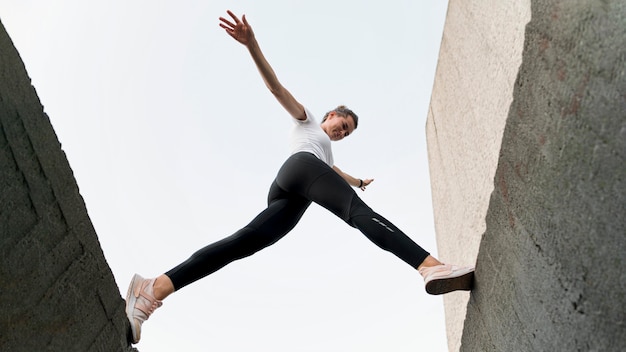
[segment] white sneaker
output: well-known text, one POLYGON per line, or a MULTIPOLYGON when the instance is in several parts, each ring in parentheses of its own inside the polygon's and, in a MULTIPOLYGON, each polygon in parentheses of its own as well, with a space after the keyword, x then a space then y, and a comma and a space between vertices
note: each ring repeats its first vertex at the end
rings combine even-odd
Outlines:
POLYGON ((162 306, 162 302, 154 298, 153 286, 156 279, 145 279, 136 273, 132 279, 126 297, 126 314, 129 320, 131 327, 133 339, 133 343, 138 343, 140 339, 142 323, 147 320, 152 313, 158 308, 162 306))
POLYGON ((428 294, 437 295, 459 290, 471 290, 473 285, 474 275, 474 267, 461 267, 453 265, 442 264, 440 265, 429 267, 424 267, 419 270, 420 274, 424 277, 426 290, 428 294))

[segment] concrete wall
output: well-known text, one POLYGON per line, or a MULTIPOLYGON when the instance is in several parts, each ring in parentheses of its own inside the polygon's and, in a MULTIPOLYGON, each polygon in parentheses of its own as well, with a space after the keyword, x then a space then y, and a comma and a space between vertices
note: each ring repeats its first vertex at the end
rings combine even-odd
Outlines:
POLYGON ((129 327, 124 311, 124 302, 104 257, 66 157, 26 72, 25 67, 4 28, 0 23, 0 351, 131 351, 127 337, 129 327))
MULTIPOLYGON (((485 220, 493 185, 504 127, 513 96, 513 86, 521 63, 524 38, 524 27, 530 19, 530 1, 478 1, 450 0, 448 9, 426 128, 435 225, 440 260, 471 265, 475 264, 481 238, 486 228, 485 220)), ((452 293, 444 297, 449 350, 458 352, 469 293, 452 293)))
MULTIPOLYGON (((516 80, 509 89, 485 90, 469 87, 437 89, 445 73, 439 69, 432 101, 440 106, 429 118, 429 150, 440 255, 452 253, 456 262, 477 259, 476 288, 469 296, 466 313, 454 312, 456 320, 450 318, 450 310, 446 307, 451 350, 476 351, 626 351, 626 295, 626 275, 624 271, 626 254, 626 75, 626 4, 622 1, 530 1, 530 20, 524 29, 521 62, 509 60, 518 72, 516 80), (463 164, 463 154, 437 152, 444 145, 473 145, 494 120, 505 122, 499 147, 493 144, 487 155, 497 155, 496 174, 487 180, 492 185, 481 192, 443 189, 449 184, 472 188, 482 187, 484 179, 477 185, 467 177, 493 163, 488 157, 478 156, 463 164), (474 111, 484 100, 507 101, 511 101, 504 115, 484 116, 463 128, 476 131, 442 137, 440 125, 460 125, 458 110, 474 111), (485 230, 469 239, 441 229, 472 229, 471 222, 449 225, 440 223, 465 221, 466 213, 480 214, 474 205, 458 204, 475 201, 472 197, 483 199, 488 188, 490 197, 485 219, 485 230), (477 257, 471 245, 465 250, 453 243, 480 243, 477 257), (457 321, 464 317, 465 321, 460 345, 457 321), (447 97, 468 95, 463 106, 447 97), (461 218, 449 217, 460 213, 461 218)), ((489 76, 493 74, 479 57, 465 63, 459 75, 489 76)), ((440 63, 458 55, 453 48, 442 47, 440 63)), ((497 21, 490 18, 503 12, 491 11, 488 19, 473 16, 469 22, 497 21)), ((465 297, 451 297, 444 303, 462 305, 465 297)), ((451 1, 446 31, 454 7, 469 5, 451 1)), ((523 24, 526 17, 509 16, 506 20, 523 24)), ((499 27, 491 27, 497 36, 501 36, 499 27)), ((518 45, 505 42, 497 45, 518 45)))

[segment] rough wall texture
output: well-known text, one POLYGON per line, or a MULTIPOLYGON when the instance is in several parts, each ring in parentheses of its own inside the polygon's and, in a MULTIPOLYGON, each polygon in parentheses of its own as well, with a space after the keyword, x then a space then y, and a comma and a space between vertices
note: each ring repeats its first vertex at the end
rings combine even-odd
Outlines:
MULTIPOLYGON (((433 200, 434 217, 438 243, 438 254, 443 261, 470 265, 475 263, 481 238, 486 228, 485 218, 493 185, 506 118, 513 98, 513 86, 521 63, 524 38, 524 27, 530 19, 530 1, 510 1, 492 0, 478 1, 450 0, 448 8, 426 128, 433 200)), ((444 298, 449 351, 458 352, 469 293, 446 294, 444 298)))
POLYGON ((2 351, 133 351, 127 341, 128 324, 124 312, 124 303, 104 257, 69 165, 47 116, 27 75, 25 68, 4 27, 0 24, 0 347, 2 351))
MULTIPOLYGON (((462 84, 448 88, 433 91, 433 101, 447 93, 468 96, 461 107, 453 100, 433 113, 435 130, 428 127, 427 133, 439 132, 445 124, 455 124, 455 107, 472 112, 485 101, 511 101, 504 116, 485 115, 464 124, 462 128, 483 130, 495 120, 505 122, 499 147, 485 153, 498 156, 495 176, 489 179, 491 189, 485 231, 475 237, 480 243, 477 259, 476 287, 469 296, 460 348, 465 351, 626 351, 626 276, 624 272, 626 253, 626 83, 626 3, 622 1, 530 1, 530 22, 519 16, 510 16, 506 19, 525 26, 521 60, 516 81, 506 90, 484 90, 462 84)), ((467 175, 477 174, 473 169, 484 167, 482 155, 465 163, 455 162, 453 153, 432 153, 443 148, 431 146, 431 138, 439 144, 473 145, 477 133, 461 131, 456 135, 429 137, 429 155, 433 177, 446 178, 448 184, 460 183, 458 187, 473 187, 467 175)), ((461 191, 445 199, 434 196, 447 184, 437 180, 433 185, 435 212, 455 215, 447 207, 459 207, 458 202, 475 202, 461 191)), ((494 75, 493 69, 485 66, 480 56, 468 61, 459 74, 494 75)), ((467 13, 468 22, 497 21, 490 17, 503 13, 496 10, 483 17, 467 13)), ((444 249, 457 239, 442 236, 437 227, 439 241, 444 249)), ((501 51, 500 45, 518 45, 514 42, 500 42, 496 39, 491 46, 495 53, 501 51)), ((467 254, 459 253, 457 261, 470 261, 475 254, 470 249, 467 254)), ((460 3, 451 0, 447 21, 453 20, 449 13, 460 3)), ((495 26, 491 28, 496 38, 506 32, 495 26)), ((449 350, 458 350, 458 341, 451 341, 449 350)), ((451 49, 446 50, 441 55, 458 55, 451 49)), ((520 5, 506 3, 501 5, 510 8, 520 5)), ((461 237, 461 243, 472 242, 461 237)), ((494 84, 502 81, 495 77, 494 84)))
POLYGON ((526 28, 522 65, 515 85, 512 105, 508 115, 487 217, 487 229, 481 241, 477 264, 477 287, 470 297, 461 348, 465 351, 626 351, 626 345, 626 260, 626 3, 622 1, 532 1, 530 22, 526 28))

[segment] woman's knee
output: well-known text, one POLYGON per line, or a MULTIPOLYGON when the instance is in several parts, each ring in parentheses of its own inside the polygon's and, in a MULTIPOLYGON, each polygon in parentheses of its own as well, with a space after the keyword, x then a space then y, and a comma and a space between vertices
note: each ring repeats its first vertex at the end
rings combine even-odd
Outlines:
POLYGON ((371 217, 374 213, 372 209, 355 193, 352 198, 350 205, 349 213, 349 221, 352 222, 358 217, 371 217))

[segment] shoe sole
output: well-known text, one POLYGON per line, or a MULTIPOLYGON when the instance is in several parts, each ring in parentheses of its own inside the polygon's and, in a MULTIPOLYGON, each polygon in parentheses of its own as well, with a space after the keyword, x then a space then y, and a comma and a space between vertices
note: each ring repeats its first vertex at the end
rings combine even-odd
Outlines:
POLYGON ((137 329, 133 316, 133 312, 135 304, 137 300, 137 297, 135 297, 133 289, 136 281, 141 280, 141 277, 137 274, 135 274, 132 279, 127 292, 126 299, 126 306, 125 310, 128 320, 129 320, 132 333, 132 339, 135 344, 139 342, 139 332, 137 329))
POLYGON ((457 277, 449 278, 435 279, 431 281, 426 284, 426 290, 428 294, 434 295, 438 295, 448 293, 453 291, 462 290, 467 291, 471 290, 473 286, 474 276, 474 270, 467 273, 457 277))

